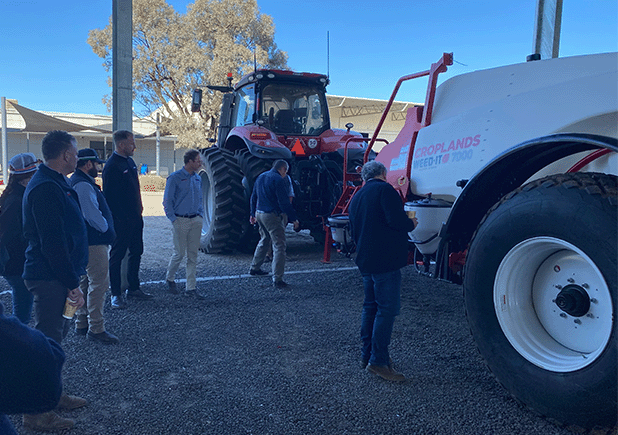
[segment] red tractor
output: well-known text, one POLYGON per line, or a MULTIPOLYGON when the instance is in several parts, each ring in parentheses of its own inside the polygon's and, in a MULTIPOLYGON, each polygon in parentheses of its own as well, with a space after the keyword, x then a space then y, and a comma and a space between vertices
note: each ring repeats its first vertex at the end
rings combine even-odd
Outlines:
MULTIPOLYGON (((255 179, 278 159, 285 159, 290 165, 289 173, 295 193, 294 204, 302 229, 308 229, 315 240, 324 241, 324 219, 330 215, 342 191, 344 183, 343 164, 345 159, 351 172, 362 162, 366 144, 362 135, 351 131, 352 124, 346 124, 347 130, 331 128, 325 90, 329 80, 326 75, 278 70, 256 70, 242 78, 235 86, 231 86, 231 75, 228 86, 207 86, 212 90, 224 92, 216 143, 203 151, 204 169, 201 174, 203 184, 205 217, 200 246, 207 253, 229 252, 238 249, 247 251, 253 249, 257 240, 256 233, 249 224, 249 201, 255 179), (345 154, 346 143, 351 138, 355 139, 348 144, 345 154)), ((201 90, 195 90, 192 110, 197 111, 201 102, 201 90)))

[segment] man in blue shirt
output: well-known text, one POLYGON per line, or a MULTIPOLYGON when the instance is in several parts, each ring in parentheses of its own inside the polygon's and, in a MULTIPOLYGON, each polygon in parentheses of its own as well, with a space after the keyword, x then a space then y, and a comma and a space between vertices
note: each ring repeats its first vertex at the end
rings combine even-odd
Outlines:
POLYGON ((258 223, 261 238, 256 248, 250 270, 250 275, 264 275, 268 273, 260 269, 265 259, 269 247, 272 243, 273 251, 272 271, 273 277, 273 283, 276 288, 284 288, 289 285, 283 281, 286 245, 285 228, 282 214, 287 215, 288 220, 292 222, 296 231, 300 225, 289 199, 289 183, 286 178, 289 165, 285 160, 276 160, 271 170, 263 173, 256 180, 251 198, 251 209, 250 220, 251 224, 258 223))
POLYGON ((187 258, 186 274, 187 278, 186 289, 186 294, 202 298, 196 289, 196 266, 204 213, 201 186, 201 178, 197 173, 202 166, 201 154, 195 150, 189 150, 184 155, 184 167, 168 176, 164 196, 163 204, 166 216, 172 223, 174 253, 170 260, 166 277, 169 292, 173 294, 179 294, 175 280, 175 275, 181 262, 186 254, 187 258))

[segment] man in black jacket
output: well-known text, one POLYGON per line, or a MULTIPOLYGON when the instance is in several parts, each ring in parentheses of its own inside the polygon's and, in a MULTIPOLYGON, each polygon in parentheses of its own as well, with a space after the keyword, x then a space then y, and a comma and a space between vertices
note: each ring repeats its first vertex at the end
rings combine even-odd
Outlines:
MULTIPOLYGON (((77 159, 77 140, 65 131, 51 131, 42 140, 42 151, 45 162, 41 164, 29 183, 24 194, 23 211, 23 231, 28 244, 26 251, 23 278, 28 289, 34 296, 34 315, 36 328, 60 344, 68 332, 69 321, 63 317, 65 302, 71 300, 70 304, 78 308, 84 304, 83 294, 79 288, 79 277, 84 274, 88 259, 88 247, 86 229, 76 193, 68 184, 66 176, 75 170, 77 159)), ((73 427, 73 420, 63 418, 51 411, 41 414, 23 414, 24 427, 39 430, 58 430, 73 427)), ((58 407, 70 410, 85 406, 87 401, 79 397, 62 394, 58 407)))
POLYGON ((121 287, 121 263, 128 249, 129 250, 127 275, 128 287, 127 298, 146 300, 152 298, 151 294, 144 293, 140 288, 139 271, 143 246, 143 221, 142 214, 143 208, 141 198, 137 167, 132 157, 136 148, 133 132, 120 130, 113 133, 115 150, 104 166, 102 177, 104 194, 112 213, 116 237, 111 248, 109 262, 110 285, 112 294, 111 308, 125 308, 126 304, 121 287))
POLYGON ((400 306, 401 268, 407 264, 408 252, 407 233, 415 228, 416 221, 408 218, 404 210, 401 197, 391 185, 386 182, 386 168, 381 162, 373 161, 363 165, 362 176, 365 184, 353 197, 349 207, 350 228, 357 247, 356 263, 363 277, 365 295, 362 312, 361 333, 362 344, 361 359, 361 366, 370 372, 390 381, 404 381, 406 377, 394 370, 388 351, 395 317, 399 314, 400 306))

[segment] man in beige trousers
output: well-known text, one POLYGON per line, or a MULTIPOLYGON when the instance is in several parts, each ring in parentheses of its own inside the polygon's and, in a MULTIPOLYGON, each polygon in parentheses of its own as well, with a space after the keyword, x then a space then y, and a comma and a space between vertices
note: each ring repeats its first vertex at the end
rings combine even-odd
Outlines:
POLYGON ((186 273, 186 296, 203 297, 196 289, 196 270, 197 258, 200 241, 204 212, 201 187, 201 177, 197 174, 202 166, 201 154, 196 150, 189 150, 184 155, 184 167, 170 174, 167 179, 163 202, 165 214, 172 223, 174 253, 170 260, 166 277, 169 292, 173 294, 180 294, 175 279, 176 273, 186 253, 187 260, 186 273))

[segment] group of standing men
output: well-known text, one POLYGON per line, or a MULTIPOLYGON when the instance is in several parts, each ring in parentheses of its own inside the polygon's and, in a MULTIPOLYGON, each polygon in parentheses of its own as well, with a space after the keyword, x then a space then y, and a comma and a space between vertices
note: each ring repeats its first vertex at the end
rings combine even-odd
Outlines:
MULTIPOLYGON (((127 297, 141 299, 153 298, 139 288, 139 265, 143 250, 142 233, 142 206, 136 165, 131 157, 135 149, 134 135, 128 131, 114 132, 115 151, 103 169, 104 191, 94 182, 103 162, 93 149, 77 150, 77 140, 65 131, 52 131, 47 133, 42 142, 43 163, 39 165, 23 191, 23 220, 22 225, 25 248, 22 279, 28 291, 32 294, 35 328, 60 345, 71 324, 63 314, 67 304, 77 308, 76 333, 106 344, 117 344, 120 339, 105 330, 103 315, 105 293, 111 282, 113 298, 111 307, 122 308, 127 305, 121 292, 121 261, 129 249, 128 288, 127 297), (108 256, 109 244, 113 247, 108 256), (66 178, 73 172, 71 179, 66 178)), ((73 427, 73 420, 62 418, 53 411, 23 415, 24 426, 36 430, 61 430, 73 427)), ((86 399, 62 393, 56 409, 74 409, 87 405, 86 399)), ((22 316, 22 322, 28 323, 30 312, 22 316)))

